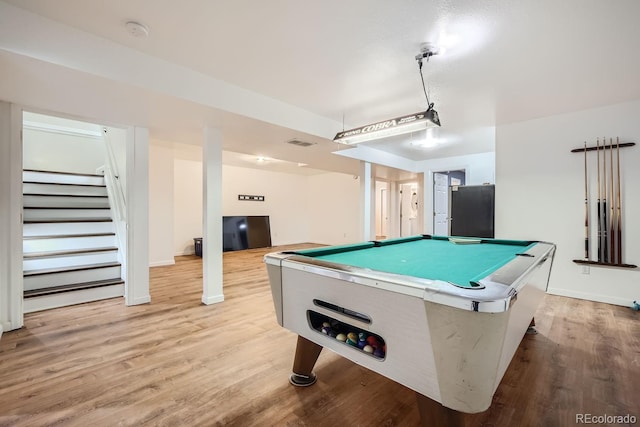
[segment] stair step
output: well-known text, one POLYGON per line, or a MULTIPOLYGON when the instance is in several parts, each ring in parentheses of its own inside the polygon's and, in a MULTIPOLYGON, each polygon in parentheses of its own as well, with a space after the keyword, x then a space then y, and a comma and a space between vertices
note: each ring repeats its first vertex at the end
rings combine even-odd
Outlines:
POLYGON ((116 263, 107 263, 93 264, 77 266, 61 268, 56 268, 36 270, 30 270, 24 271, 24 277, 48 274, 64 273, 66 272, 88 270, 104 268, 115 267, 119 267, 121 263, 114 262, 116 263))
POLYGON ((43 289, 37 289, 24 291, 24 298, 31 298, 40 296, 49 295, 65 292, 69 292, 95 288, 108 286, 122 284, 125 282, 121 279, 105 279, 107 280, 102 280, 57 286, 43 289))
POLYGON ((25 169, 23 172, 23 181, 32 182, 69 184, 92 185, 104 185, 104 176, 102 175, 91 174, 71 173, 55 171, 47 171, 41 170, 25 169))
POLYGON ((35 238, 49 236, 78 236, 90 234, 91 235, 108 233, 112 233, 116 230, 113 221, 101 221, 97 222, 93 221, 74 221, 72 222, 49 222, 27 223, 23 224, 23 238, 35 238))
POLYGON ((24 313, 30 313, 89 302, 113 298, 124 297, 124 282, 97 287, 67 291, 50 294, 26 296, 23 301, 24 313))
POLYGON ((111 236, 115 236, 115 233, 111 232, 107 232, 105 233, 90 233, 78 234, 56 235, 49 235, 27 236, 23 236, 23 240, 48 239, 63 239, 67 238, 88 237, 96 237, 111 236))
POLYGON ((109 263, 46 269, 25 271, 23 282, 25 291, 40 289, 46 289, 61 286, 94 281, 116 279, 121 278, 121 265, 116 262, 109 263))
POLYGON ((107 190, 106 185, 91 185, 67 183, 44 183, 29 181, 23 181, 23 194, 41 194, 64 195, 94 195, 107 196, 107 190))
POLYGON ((65 195, 27 195, 23 195, 23 207, 36 207, 79 208, 108 208, 109 204, 108 197, 104 196, 87 196, 65 195))
POLYGON ((76 176, 94 177, 98 177, 102 178, 103 176, 104 175, 94 174, 80 173, 60 171, 43 170, 31 169, 23 169, 23 172, 27 172, 47 174, 63 175, 76 176))
POLYGON ((27 254, 57 251, 79 250, 92 248, 107 247, 113 247, 116 243, 115 233, 94 233, 96 234, 55 236, 38 236, 23 238, 23 253, 27 254))
POLYGON ((24 221, 39 220, 47 220, 59 218, 82 218, 105 219, 111 219, 111 212, 109 208, 92 208, 88 209, 84 208, 62 208, 40 207, 24 207, 23 209, 24 221))
POLYGON ((61 207, 41 206, 25 206, 24 209, 43 210, 49 210, 47 209, 56 210, 110 210, 110 208, 108 207, 61 207))
POLYGON ((73 251, 76 253, 66 253, 54 255, 38 256, 25 256, 23 259, 23 271, 61 268, 67 268, 84 265, 107 263, 118 263, 118 252, 116 248, 108 251, 73 251))
POLYGON ((119 249, 113 245, 112 247, 94 248, 85 249, 77 250, 53 251, 25 254, 24 255, 24 259, 39 258, 57 257, 77 255, 86 253, 105 252, 117 251, 119 249))
MULTIPOLYGON (((84 184, 70 183, 60 182, 52 183, 36 181, 28 181, 24 180, 22 184, 33 184, 41 186, 51 185, 56 186, 68 186, 75 187, 73 186, 84 187, 91 187, 106 188, 106 184, 84 184)), ((100 175, 95 175, 98 176, 103 177, 100 175)))
POLYGON ((40 193, 28 193, 24 192, 22 196, 30 196, 49 197, 54 198, 59 197, 61 198, 66 197, 73 198, 71 197, 86 198, 101 198, 106 199, 109 197, 106 195, 94 195, 72 194, 62 194, 40 193))
POLYGON ((114 221, 110 218, 101 217, 89 218, 91 217, 83 218, 77 218, 70 217, 66 218, 60 218, 42 219, 38 219, 24 220, 23 223, 26 224, 37 224, 60 223, 83 223, 110 222, 114 221))

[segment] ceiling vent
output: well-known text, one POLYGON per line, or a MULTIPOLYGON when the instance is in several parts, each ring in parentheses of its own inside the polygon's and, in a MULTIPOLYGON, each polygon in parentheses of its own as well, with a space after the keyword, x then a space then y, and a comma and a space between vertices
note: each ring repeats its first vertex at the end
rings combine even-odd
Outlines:
POLYGON ((308 142, 295 139, 291 139, 293 140, 285 141, 289 144, 290 144, 302 147, 308 147, 316 144, 317 143, 308 142))

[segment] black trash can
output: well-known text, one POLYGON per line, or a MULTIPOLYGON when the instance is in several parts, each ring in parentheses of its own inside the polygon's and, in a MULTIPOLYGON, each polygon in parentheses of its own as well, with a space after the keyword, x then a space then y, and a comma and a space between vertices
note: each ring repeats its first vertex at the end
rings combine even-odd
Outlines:
POLYGON ((194 243, 195 255, 201 257, 202 257, 202 242, 203 238, 194 238, 194 243))

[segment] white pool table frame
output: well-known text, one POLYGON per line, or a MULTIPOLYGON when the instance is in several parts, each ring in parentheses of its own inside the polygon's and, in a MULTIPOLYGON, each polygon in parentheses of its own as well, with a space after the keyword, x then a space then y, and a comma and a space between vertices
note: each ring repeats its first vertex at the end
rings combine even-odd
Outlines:
POLYGON ((482 281, 485 289, 466 290, 446 283, 341 266, 287 253, 275 253, 265 256, 278 323, 318 346, 325 347, 361 365, 404 385, 452 410, 465 413, 476 413, 486 410, 547 288, 555 248, 554 244, 539 242, 524 256, 499 271, 482 281), (328 336, 311 327, 306 313, 310 310, 379 335, 386 341, 387 351, 384 359, 380 359, 328 336), (372 322, 362 321, 316 304, 313 300, 320 300, 367 315, 372 322))

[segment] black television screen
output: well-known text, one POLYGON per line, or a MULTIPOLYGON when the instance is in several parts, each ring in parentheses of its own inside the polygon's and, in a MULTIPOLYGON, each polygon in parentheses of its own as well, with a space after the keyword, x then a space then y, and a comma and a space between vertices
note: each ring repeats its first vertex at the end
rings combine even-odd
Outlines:
POLYGON ((223 216, 223 251, 231 251, 267 247, 271 247, 270 225, 269 216, 223 216))

